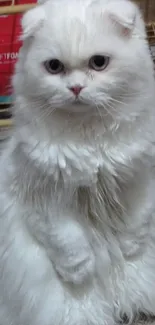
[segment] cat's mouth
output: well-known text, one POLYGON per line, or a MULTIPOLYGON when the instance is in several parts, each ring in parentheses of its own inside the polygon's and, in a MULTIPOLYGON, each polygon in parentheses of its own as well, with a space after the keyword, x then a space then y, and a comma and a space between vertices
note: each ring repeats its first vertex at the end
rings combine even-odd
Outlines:
POLYGON ((73 105, 76 105, 79 106, 77 105, 81 106, 79 105, 89 106, 89 103, 85 101, 81 98, 80 97, 76 97, 72 102, 73 105))
POLYGON ((89 114, 91 110, 93 110, 91 103, 90 103, 79 96, 77 97, 65 99, 67 100, 62 103, 62 107, 61 104, 58 108, 63 111, 65 110, 69 112, 76 113, 85 113, 89 112, 89 114))
POLYGON ((71 112, 76 113, 87 113, 89 111, 90 113, 90 108, 91 108, 89 103, 83 100, 79 97, 78 97, 72 101, 70 106, 69 109, 71 112))
POLYGON ((79 97, 76 97, 74 101, 73 100, 73 104, 77 105, 81 105, 81 101, 82 102, 79 97))

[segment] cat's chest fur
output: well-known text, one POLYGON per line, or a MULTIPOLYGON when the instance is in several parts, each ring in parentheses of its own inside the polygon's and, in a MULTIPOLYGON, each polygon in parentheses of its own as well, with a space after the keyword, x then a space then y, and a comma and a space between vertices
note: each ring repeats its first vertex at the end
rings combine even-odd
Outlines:
MULTIPOLYGON (((20 144, 16 150, 15 161, 15 165, 18 166, 18 174, 19 178, 17 179, 18 187, 17 191, 24 202, 27 201, 34 211, 39 209, 42 216, 42 221, 47 214, 52 214, 53 206, 57 205, 58 209, 65 209, 69 204, 73 210, 77 208, 82 216, 82 222, 88 220, 91 225, 92 229, 96 229, 98 234, 100 233, 102 238, 108 235, 116 238, 117 244, 119 239, 114 230, 118 228, 122 227, 121 231, 125 231, 126 226, 123 221, 124 215, 129 213, 130 207, 130 200, 126 200, 127 195, 128 196, 126 184, 120 183, 123 178, 129 187, 137 188, 132 184, 135 182, 134 171, 127 173, 129 166, 124 164, 123 168, 120 173, 119 163, 115 156, 117 149, 110 151, 110 145, 106 153, 102 144, 92 142, 92 145, 78 144, 70 140, 66 143, 58 144, 48 144, 48 142, 38 142, 33 140, 27 145, 20 144), (126 202, 128 201, 128 211, 126 211, 126 202), (26 165, 26 174, 22 169, 26 165), (132 174, 132 182, 130 179, 132 174), (33 205, 37 202, 37 206, 33 205), (18 186, 21 182, 21 187, 18 186)), ((130 248, 130 243, 127 243, 127 255, 130 248)), ((122 159, 120 154, 117 159, 118 160, 122 159)), ((129 230, 131 225, 127 225, 129 230)), ((125 154, 123 157, 125 162, 125 154)), ((126 245, 124 242, 124 249, 126 245)))
POLYGON ((101 146, 95 146, 75 144, 69 141, 69 143, 57 144, 49 144, 45 142, 39 143, 33 143, 33 148, 30 146, 24 146, 24 152, 29 155, 35 166, 39 166, 45 170, 46 169, 47 174, 53 178, 53 182, 58 182, 61 178, 67 186, 74 186, 76 187, 81 185, 88 186, 92 184, 96 183, 97 179, 98 169, 102 166, 103 162, 103 154, 101 146))

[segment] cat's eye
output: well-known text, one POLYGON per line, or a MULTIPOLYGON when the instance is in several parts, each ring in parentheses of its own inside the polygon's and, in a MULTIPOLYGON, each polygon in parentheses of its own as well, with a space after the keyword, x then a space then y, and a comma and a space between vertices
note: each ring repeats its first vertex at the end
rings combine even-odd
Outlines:
POLYGON ((89 67, 94 70, 98 71, 102 71, 103 70, 108 66, 110 59, 108 56, 96 55, 95 55, 91 57, 89 61, 89 67))
POLYGON ((52 60, 48 60, 44 62, 44 65, 47 71, 51 74, 58 74, 64 71, 64 66, 62 62, 57 59, 50 59, 52 60))

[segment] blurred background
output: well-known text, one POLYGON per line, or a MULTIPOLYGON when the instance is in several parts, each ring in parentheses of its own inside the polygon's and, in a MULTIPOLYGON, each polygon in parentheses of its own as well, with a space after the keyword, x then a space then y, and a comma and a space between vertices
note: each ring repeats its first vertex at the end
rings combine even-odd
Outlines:
POLYGON ((155 19, 155 0, 137 0, 133 1, 136 2, 138 4, 142 11, 145 17, 145 21, 148 22, 153 22, 155 19))

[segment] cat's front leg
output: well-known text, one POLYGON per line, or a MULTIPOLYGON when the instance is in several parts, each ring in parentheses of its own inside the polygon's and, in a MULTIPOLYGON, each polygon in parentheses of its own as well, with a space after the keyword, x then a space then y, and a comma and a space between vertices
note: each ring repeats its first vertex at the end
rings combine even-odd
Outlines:
POLYGON ((53 200, 51 207, 48 211, 45 218, 45 214, 33 214, 33 218, 27 218, 25 221, 33 237, 35 237, 45 249, 47 254, 53 265, 58 274, 62 277, 64 281, 70 282, 78 284, 85 282, 88 279, 92 278, 95 272, 95 260, 94 253, 89 241, 88 234, 88 229, 89 225, 85 226, 84 218, 79 215, 75 210, 66 209, 63 205, 63 208, 59 202, 59 204, 53 200))
POLYGON ((94 255, 92 251, 91 247, 86 237, 86 235, 80 224, 74 220, 65 220, 64 218, 64 223, 55 225, 52 230, 49 242, 50 246, 48 248, 48 253, 58 273, 63 279, 64 281, 71 282, 76 284, 80 284, 92 278, 95 271, 95 264, 94 255))

